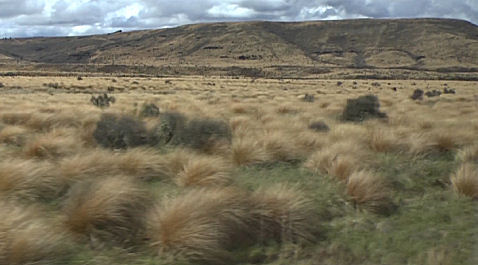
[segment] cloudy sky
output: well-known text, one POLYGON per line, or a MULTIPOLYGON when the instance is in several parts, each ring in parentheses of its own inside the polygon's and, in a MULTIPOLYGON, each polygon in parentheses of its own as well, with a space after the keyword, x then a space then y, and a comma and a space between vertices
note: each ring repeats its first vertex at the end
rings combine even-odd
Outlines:
POLYGON ((167 27, 200 22, 260 20, 287 21, 318 20, 331 19, 362 18, 430 17, 451 18, 465 19, 478 25, 478 0, 0 0, 0 37, 58 36, 69 35, 82 35, 112 32, 121 29, 126 31, 141 29, 167 27))

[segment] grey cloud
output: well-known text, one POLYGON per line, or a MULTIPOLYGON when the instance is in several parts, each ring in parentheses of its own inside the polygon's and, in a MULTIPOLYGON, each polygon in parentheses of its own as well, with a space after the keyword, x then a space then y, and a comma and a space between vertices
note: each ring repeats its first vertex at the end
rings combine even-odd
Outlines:
POLYGON ((40 13, 43 11, 44 5, 42 2, 31 0, 12 1, 8 0, 0 0, 0 19, 15 17, 21 15, 30 15, 40 13))
POLYGON ((14 36, 63 35, 72 33, 79 34, 88 34, 108 32, 120 29, 132 30, 136 29, 175 26, 190 23, 225 21, 265 20, 281 21, 314 20, 336 18, 352 18, 361 17, 382 18, 405 17, 440 17, 466 19, 478 24, 478 1, 474 0, 359 0, 211 0, 94 0, 85 1, 65 0, 56 0, 55 4, 51 6, 50 12, 45 12, 45 2, 54 0, 0 0, 0 35, 10 34, 14 36), (122 9, 134 3, 141 8, 135 14, 125 13, 122 9), (83 26, 83 30, 77 31, 72 31, 73 27, 83 26), (237 9, 242 13, 233 13, 237 9))

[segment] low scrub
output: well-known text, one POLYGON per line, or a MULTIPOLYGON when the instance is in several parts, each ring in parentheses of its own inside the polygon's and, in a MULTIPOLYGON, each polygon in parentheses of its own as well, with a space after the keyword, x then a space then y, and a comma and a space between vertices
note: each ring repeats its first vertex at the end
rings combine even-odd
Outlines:
POLYGON ((208 148, 212 146, 214 142, 223 141, 230 142, 232 136, 229 125, 226 123, 218 120, 208 119, 193 119, 188 121, 181 113, 165 113, 160 115, 160 123, 152 130, 151 135, 152 142, 159 145, 166 145, 166 144, 182 146, 204 151, 208 151, 208 148))
POLYGON ((98 144, 106 148, 122 149, 144 145, 148 144, 148 134, 143 122, 132 117, 126 116, 119 116, 111 114, 103 114, 93 134, 94 137, 98 144))
POLYGON ((380 112, 380 104, 377 96, 373 95, 367 95, 365 96, 361 96, 355 99, 348 99, 347 104, 342 114, 342 118, 347 121, 353 121, 357 122, 372 118, 387 118, 386 113, 380 112))

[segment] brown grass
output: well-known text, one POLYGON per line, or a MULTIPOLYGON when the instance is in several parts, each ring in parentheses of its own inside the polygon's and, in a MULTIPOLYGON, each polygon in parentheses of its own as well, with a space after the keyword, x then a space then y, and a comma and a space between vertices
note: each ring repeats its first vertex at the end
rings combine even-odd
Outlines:
POLYGON ((18 146, 22 146, 25 142, 28 136, 28 130, 23 127, 14 125, 12 126, 7 126, 1 129, 0 132, 0 143, 4 143, 18 146))
POLYGON ((232 160, 234 165, 238 166, 254 164, 261 163, 267 161, 269 158, 268 154, 262 145, 257 140, 249 138, 240 138, 236 140, 233 140, 231 148, 231 154, 232 160))
POLYGON ((144 226, 144 214, 150 202, 150 199, 147 192, 140 187, 135 181, 128 177, 115 176, 115 177, 100 178, 93 180, 80 182, 74 185, 69 192, 63 208, 65 219, 64 223, 67 229, 79 236, 93 240, 111 240, 122 243, 131 243, 140 241, 144 226))
POLYGON ((271 187, 259 189, 252 194, 253 207, 252 214, 256 223, 255 229, 258 229, 257 234, 261 242, 273 239, 279 242, 292 242, 303 241, 312 242, 316 240, 316 234, 318 225, 312 201, 305 197, 301 191, 282 185, 276 185, 271 187))
POLYGON ((305 167, 310 169, 315 172, 321 172, 326 173, 339 179, 340 180, 345 182, 352 172, 363 167, 363 163, 368 159, 363 152, 358 150, 352 142, 344 142, 340 143, 337 143, 331 146, 318 151, 312 154, 307 160, 304 165, 305 167), (356 156, 360 154, 362 161, 360 161, 356 156))
POLYGON ((478 199, 478 169, 475 164, 468 162, 464 162, 458 169, 450 178, 454 191, 459 194, 475 199, 478 199))
POLYGON ((83 143, 71 132, 67 130, 54 130, 52 131, 38 136, 28 141, 24 147, 24 153, 27 158, 54 159, 62 157, 71 155, 81 151, 83 143))
POLYGON ((41 199, 50 199, 59 196, 65 188, 67 183, 60 178, 58 178, 55 166, 48 162, 38 162, 33 160, 13 159, 8 159, 0 162, 0 195, 13 199, 22 199, 30 201, 33 201, 41 199))
POLYGON ((382 177, 372 172, 364 170, 360 170, 362 171, 357 171, 350 175, 347 182, 346 187, 346 192, 349 197, 354 204, 359 206, 363 206, 373 211, 380 211, 383 206, 385 206, 384 203, 389 203, 389 192, 387 189, 387 185, 382 177))
POLYGON ((37 213, 31 208, 24 208, 1 201, 0 204, 0 212, 5 213, 0 220, 0 264, 18 265, 27 264, 64 264, 65 260, 71 253, 70 244, 67 236, 65 232, 56 228, 52 220, 44 220, 39 218, 37 213))
POLYGON ((69 157, 67 157, 59 161, 59 170, 62 177, 69 180, 79 180, 95 176, 122 175, 128 175, 136 177, 140 179, 147 180, 153 178, 161 178, 168 174, 164 164, 164 159, 156 151, 151 149, 136 148, 121 152, 112 152, 108 150, 96 149, 91 150, 69 157))
POLYGON ((177 175, 175 181, 178 185, 183 187, 190 186, 226 186, 231 184, 232 180, 229 172, 231 167, 222 159, 217 157, 210 157, 204 156, 189 161, 177 175))
POLYGON ((152 241, 152 246, 160 253, 170 253, 191 260, 222 264, 226 263, 232 259, 228 250, 243 243, 248 237, 248 226, 250 222, 249 209, 246 198, 242 193, 230 188, 225 189, 203 189, 193 190, 183 195, 163 202, 156 205, 149 215, 148 220, 148 235, 152 241))

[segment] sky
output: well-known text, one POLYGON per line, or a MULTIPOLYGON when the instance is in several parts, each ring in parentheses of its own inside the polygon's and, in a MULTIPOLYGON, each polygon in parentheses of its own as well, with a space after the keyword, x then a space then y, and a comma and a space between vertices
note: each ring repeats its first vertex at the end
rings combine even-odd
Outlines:
POLYGON ((360 18, 408 18, 431 17, 464 19, 478 25, 478 0, 261 0, 108 0, 0 0, 0 37, 69 36, 97 34, 113 32, 119 30, 125 31, 171 27, 187 24, 206 22, 229 21, 249 21, 254 20, 285 21, 328 20, 360 18))

